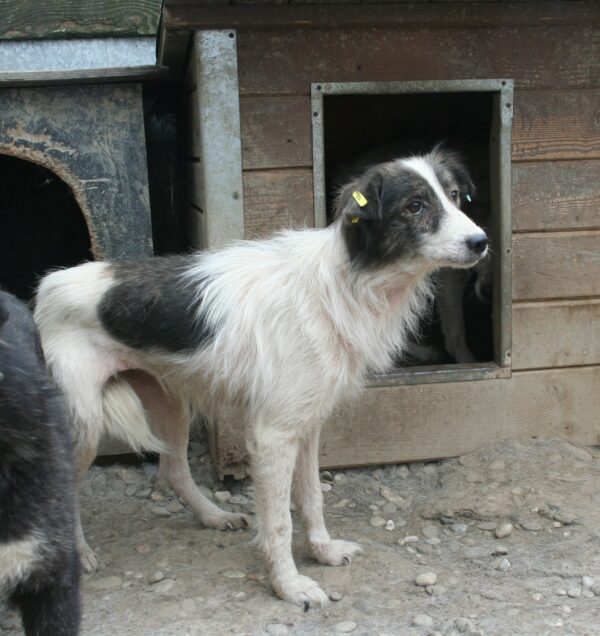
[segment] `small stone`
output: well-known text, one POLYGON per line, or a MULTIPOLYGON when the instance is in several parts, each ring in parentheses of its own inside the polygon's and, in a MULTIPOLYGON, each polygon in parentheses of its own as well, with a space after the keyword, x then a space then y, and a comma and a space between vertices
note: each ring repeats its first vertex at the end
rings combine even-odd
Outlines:
POLYGON ((397 469, 396 473, 401 479, 405 479, 409 476, 410 472, 409 468, 405 465, 403 465, 398 468, 397 469))
POLYGON ((174 580, 166 579, 159 582, 152 588, 155 593, 160 594, 165 594, 171 590, 174 586, 174 580))
POLYGON ((335 625, 335 633, 349 633, 353 631, 358 625, 353 621, 344 621, 335 625))
POLYGON ((87 583, 87 587, 93 590, 101 591, 105 591, 117 589, 121 587, 122 583, 122 579, 117 576, 106 576, 108 577, 97 578, 93 578, 87 583))
POLYGON ((527 531, 534 532, 542 530, 542 526, 538 523, 533 521, 525 520, 520 520, 519 524, 523 529, 527 531))
POLYGON ((477 528, 486 531, 492 531, 496 529, 496 523, 494 522, 482 522, 477 525, 477 528))
POLYGON ((139 554, 146 555, 150 553, 151 552, 151 548, 149 544, 141 544, 137 546, 136 545, 136 550, 139 554))
POLYGON ((237 600, 241 600, 245 599, 246 595, 245 592, 239 592, 235 594, 234 597, 237 600))
POLYGON ((171 513, 163 506, 151 506, 150 511, 155 515, 159 517, 169 517, 171 513))
POLYGON ((596 596, 600 596, 600 584, 595 584, 591 589, 591 590, 596 596))
POLYGON ((437 537, 438 537, 440 533, 440 529, 436 526, 432 525, 428 525, 428 526, 423 527, 422 532, 423 535, 428 538, 437 537))
POLYGON ((320 478, 321 480, 327 482, 332 483, 334 482, 334 478, 332 473, 330 472, 332 471, 322 471, 320 474, 320 478))
POLYGON ((582 584, 585 589, 590 589, 594 587, 595 581, 593 577, 589 576, 583 576, 582 579, 582 584))
POLYGON ((225 503, 229 502, 232 496, 230 492, 226 490, 224 491, 218 491, 214 492, 214 498, 217 502, 221 503, 225 503))
POLYGON ((565 596, 567 595, 567 591, 566 590, 561 588, 556 591, 556 594, 559 596, 565 596))
POLYGON ((415 543, 419 542, 419 537, 415 535, 408 535, 398 541, 399 544, 402 545, 408 544, 415 543))
POLYGON ((174 514, 182 512, 184 510, 184 506, 182 505, 177 501, 172 501, 167 505, 167 509, 170 513, 174 513, 174 514))
POLYGON ((134 496, 137 491, 137 486, 133 484, 130 484, 126 486, 124 490, 124 494, 129 497, 134 496))
POLYGON ((538 592, 539 593, 533 593, 531 596, 533 600, 538 602, 542 600, 543 596, 542 594, 538 592))
POLYGON ((240 579, 245 577, 246 576, 244 572, 242 571, 228 571, 224 572, 224 577, 235 579, 240 579))
POLYGON ((508 550, 505 546, 499 545, 494 548, 494 549, 492 553, 493 556, 500 556, 508 554, 508 550))
POLYGON ((438 537, 432 537, 426 539, 426 543, 433 546, 436 546, 441 544, 441 539, 438 537))
POLYGON ((570 607, 567 605, 562 605, 561 608, 564 614, 569 615, 570 615, 572 611, 570 607))
POLYGON ((437 577, 436 573, 428 571, 421 573, 416 576, 414 581, 416 585, 420 587, 424 587, 432 585, 435 585, 437 581, 437 577))
POLYGON ((196 602, 192 599, 187 598, 189 599, 184 599, 182 602, 182 608, 186 613, 190 614, 194 614, 197 610, 197 606, 196 602))
POLYGON ((510 563, 508 559, 506 558, 499 559, 494 562, 494 567, 495 569, 503 572, 506 571, 510 568, 510 563))
POLYGON ((382 512, 389 514, 393 514, 397 511, 397 507, 394 503, 390 502, 388 502, 382 506, 382 512))
POLYGON ((504 460, 500 459, 499 459, 492 462, 491 463, 489 467, 490 469, 495 471, 504 470, 505 468, 505 464, 504 460))
POLYGON ((592 598, 595 596, 591 589, 584 589, 582 592, 582 596, 583 596, 586 598, 592 598))
POLYGON ((414 616, 412 620, 412 625, 420 627, 431 627, 433 624, 433 619, 429 616, 425 614, 419 614, 414 616))
POLYGON ((329 596, 330 600, 336 602, 341 600, 342 599, 342 595, 340 592, 334 591, 335 592, 331 592, 329 596))
POLYGON ((494 534, 496 538, 501 539, 508 537, 513 531, 513 527, 512 523, 502 523, 496 527, 494 534))
POLYGON ((136 492, 136 498, 142 499, 146 499, 149 498, 152 492, 151 489, 146 487, 147 488, 142 488, 136 492))
POLYGON ((148 580, 150 584, 154 584, 159 582, 163 580, 165 576, 163 572, 159 570, 150 575, 148 580))
POLYGON ((376 515, 377 516, 373 516, 370 520, 370 525, 374 527, 380 527, 385 525, 386 521, 383 517, 376 515))
POLYGON ((279 623, 275 623, 267 626, 266 631, 270 636, 283 636, 289 633, 288 627, 284 624, 279 623))
POLYGON ((450 526, 452 531, 456 534, 464 534, 468 532, 468 526, 465 524, 459 523, 455 523, 450 526))
POLYGON ((332 490, 332 486, 331 483, 321 482, 320 483, 320 488, 322 492, 328 492, 332 490))
POLYGON ((474 628, 473 623, 469 619, 462 617, 456 618, 454 624, 458 632, 463 633, 471 632, 474 628))
POLYGON ((334 482, 339 483, 345 483, 347 480, 347 476, 343 473, 336 473, 334 476, 334 482))
POLYGON ((155 502, 160 502, 164 500, 164 495, 158 491, 152 491, 150 495, 150 499, 155 502))
POLYGON ((511 490, 511 492, 513 495, 520 496, 526 493, 525 489, 519 486, 517 486, 511 490))
POLYGON ((385 530, 389 531, 393 531, 395 529, 395 525, 393 520, 388 520, 385 525, 385 530))
POLYGON ((567 591, 567 595, 571 598, 578 598, 581 596, 581 592, 582 592, 581 588, 575 586, 570 588, 567 591))
POLYGON ((406 507, 406 500, 402 497, 393 492, 391 489, 385 486, 381 486, 379 491, 382 497, 388 502, 395 504, 403 509, 406 507))
POLYGON ((350 500, 348 499, 343 499, 333 504, 332 508, 342 508, 347 506, 350 502, 350 500))
POLYGON ((375 512, 375 511, 379 511, 379 506, 375 504, 370 504, 369 507, 369 509, 375 512))

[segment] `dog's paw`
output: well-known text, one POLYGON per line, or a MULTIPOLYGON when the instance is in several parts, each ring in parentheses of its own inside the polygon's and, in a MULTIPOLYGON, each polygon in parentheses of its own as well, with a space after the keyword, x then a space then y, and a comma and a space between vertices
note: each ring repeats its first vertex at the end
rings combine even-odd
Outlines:
POLYGON ((312 607, 324 607, 328 602, 328 597, 315 581, 308 577, 297 574, 295 576, 280 578, 274 577, 271 581, 272 586, 275 593, 278 597, 286 601, 302 607, 306 611, 312 607))
POLYGON ((95 552, 86 544, 82 546, 79 546, 80 562, 82 569, 88 573, 92 573, 98 570, 99 566, 99 561, 97 556, 95 552))
POLYGON ((327 543, 315 543, 311 545, 311 551, 314 558, 321 564, 335 566, 350 565, 353 557, 358 554, 362 554, 362 547, 357 543, 340 540, 333 540, 327 543))
POLYGON ((230 530, 245 529, 251 527, 250 517, 244 514, 238 513, 229 513, 224 511, 219 514, 214 514, 203 516, 201 520, 204 526, 208 528, 212 528, 222 530, 230 530))

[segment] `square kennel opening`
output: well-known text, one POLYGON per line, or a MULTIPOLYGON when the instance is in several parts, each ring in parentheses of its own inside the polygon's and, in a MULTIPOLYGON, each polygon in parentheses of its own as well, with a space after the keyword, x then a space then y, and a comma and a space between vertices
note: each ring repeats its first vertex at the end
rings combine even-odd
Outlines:
MULTIPOLYGON (((511 162, 512 82, 508 80, 477 80, 469 81, 331 83, 312 83, 311 104, 315 225, 320 228, 332 222, 333 203, 337 189, 367 165, 409 154, 429 152, 439 141, 460 152, 476 185, 477 192, 467 212, 486 229, 490 238, 493 261, 491 305, 487 306, 475 300, 472 281, 466 288, 463 303, 467 341, 478 361, 474 363, 457 363, 446 353, 439 363, 427 363, 417 366, 408 361, 400 361, 390 373, 372 375, 371 386, 425 383, 510 377, 511 371, 511 162)), ((422 342, 438 348, 444 344, 435 310, 431 318, 424 320, 422 342)))

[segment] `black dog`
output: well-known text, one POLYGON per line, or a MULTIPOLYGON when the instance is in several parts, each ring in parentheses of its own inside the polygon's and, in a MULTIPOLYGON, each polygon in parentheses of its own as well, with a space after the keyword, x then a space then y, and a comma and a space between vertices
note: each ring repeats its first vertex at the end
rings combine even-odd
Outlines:
POLYGON ((0 595, 6 597, 21 611, 26 636, 75 636, 79 630, 79 564, 75 533, 75 501, 71 433, 62 396, 50 381, 45 365, 39 337, 31 315, 26 306, 8 293, 0 291, 0 595))

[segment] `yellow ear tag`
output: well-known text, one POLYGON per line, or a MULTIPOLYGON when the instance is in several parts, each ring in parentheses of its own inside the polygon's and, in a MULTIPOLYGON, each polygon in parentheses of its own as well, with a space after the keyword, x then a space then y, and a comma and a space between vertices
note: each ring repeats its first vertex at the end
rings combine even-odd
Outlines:
POLYGON ((361 208, 367 205, 368 201, 360 191, 355 191, 351 194, 355 200, 361 208))
POLYGON ((360 219, 361 218, 357 216, 353 216, 352 218, 351 216, 351 222, 352 224, 356 224, 359 223, 360 219))

